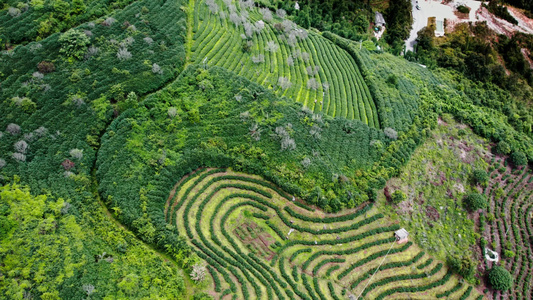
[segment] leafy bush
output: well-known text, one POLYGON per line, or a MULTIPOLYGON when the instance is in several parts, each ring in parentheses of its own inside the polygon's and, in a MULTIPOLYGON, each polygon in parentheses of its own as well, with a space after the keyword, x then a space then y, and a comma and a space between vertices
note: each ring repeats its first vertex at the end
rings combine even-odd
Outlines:
POLYGON ((403 201, 407 199, 407 198, 404 192, 400 190, 395 190, 397 191, 394 191, 391 197, 392 203, 397 204, 398 204, 403 201))
POLYGON ((472 174, 472 178, 475 183, 477 183, 482 184, 487 182, 489 178, 489 176, 485 170, 477 169, 475 169, 472 174))
POLYGON ((448 262, 452 270, 453 270, 457 273, 462 276, 467 280, 471 281, 474 277, 474 275, 476 267, 476 262, 466 255, 461 257, 456 255, 448 258, 448 262))
POLYGON ((78 59, 82 59, 87 51, 87 48, 90 42, 86 34, 78 30, 74 29, 71 29, 66 32, 60 36, 59 41, 61 45, 60 52, 66 56, 66 57, 78 59))
POLYGON ((468 194, 464 199, 464 203, 466 207, 469 211, 475 211, 479 209, 483 209, 487 207, 488 204, 484 195, 482 195, 476 192, 475 192, 468 194))
POLYGON ((509 154, 511 152, 511 148, 508 143, 507 143, 504 141, 500 141, 497 145, 495 149, 496 153, 500 154, 505 155, 509 154))
POLYGON ((506 291, 510 289, 512 287, 513 283, 513 278, 511 274, 504 268, 500 266, 496 266, 489 270, 488 275, 488 279, 489 283, 493 288, 497 290, 506 291))
POLYGON ((515 166, 519 167, 524 166, 528 163, 528 160, 525 154, 524 153, 520 151, 515 151, 517 152, 513 152, 510 157, 511 161, 514 165, 515 166))
POLYGON ((462 5, 459 5, 457 8, 457 9, 460 13, 464 13, 466 14, 470 12, 470 8, 466 6, 462 5))

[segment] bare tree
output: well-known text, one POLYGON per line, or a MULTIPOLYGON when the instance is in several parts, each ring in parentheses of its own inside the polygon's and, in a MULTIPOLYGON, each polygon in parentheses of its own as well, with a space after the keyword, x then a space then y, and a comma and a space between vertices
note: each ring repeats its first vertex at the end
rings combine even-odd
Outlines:
POLYGON ((255 24, 254 28, 255 32, 259 33, 264 29, 265 25, 265 24, 262 20, 258 20, 255 24))
POLYGON ((26 161, 26 157, 25 155, 21 153, 16 152, 12 154, 13 159, 14 159, 21 162, 25 162, 26 161))
POLYGON ((12 123, 10 123, 6 128, 6 132, 11 133, 9 134, 15 135, 19 134, 21 131, 21 129, 19 125, 12 123))
POLYGON ((296 29, 295 31, 295 35, 302 40, 306 39, 308 36, 308 31, 303 29, 296 29))
POLYGON ((144 40, 143 41, 147 43, 149 45, 151 45, 153 43, 153 39, 150 37, 146 37, 142 39, 144 40))
POLYGON ((132 56, 131 52, 128 51, 127 48, 124 47, 120 47, 117 53, 117 58, 120 60, 129 60, 132 56))
POLYGON ((273 18, 272 12, 267 8, 261 8, 260 11, 261 15, 262 14, 264 21, 271 22, 273 18))
POLYGON ((229 16, 231 22, 237 27, 241 24, 241 19, 239 15, 235 12, 231 12, 229 16))
POLYGON ((290 56, 287 58, 287 62, 288 66, 294 66, 294 60, 292 56, 290 56))
POLYGON ((6 161, 4 159, 0 159, 0 169, 1 169, 6 165, 6 161))
POLYGON ((85 104, 85 102, 83 98, 78 95, 73 95, 75 96, 72 96, 71 100, 73 104, 77 106, 78 108, 85 104))
POLYGON ((14 150, 20 153, 26 153, 28 146, 27 142, 23 140, 20 140, 14 144, 14 150))
POLYGON ((41 73, 37 71, 33 73, 32 72, 32 77, 36 79, 41 80, 44 78, 44 74, 41 73))
POLYGON ((388 127, 384 129, 384 134, 389 138, 395 140, 398 138, 398 134, 397 133, 393 128, 388 127))
POLYGON ((253 7, 254 6, 254 2, 253 0, 249 0, 245 1, 244 0, 240 0, 239 2, 239 6, 243 9, 249 9, 253 7))
POLYGON ((302 52, 300 56, 301 56, 302 60, 306 63, 309 61, 310 57, 309 53, 305 52, 302 52))
POLYGON ((310 135, 316 139, 320 139, 321 137, 321 133, 322 129, 317 125, 315 124, 311 127, 310 131, 310 135))
POLYGON ((203 281, 206 275, 206 267, 204 263, 195 263, 197 264, 193 265, 193 269, 190 275, 191 279, 195 281, 195 282, 199 282, 203 281))
POLYGON ((265 62, 265 60, 264 55, 260 54, 256 56, 252 56, 251 59, 253 63, 257 64, 265 62))
POLYGON ((218 12, 219 8, 219 7, 215 2, 214 0, 206 0, 205 2, 211 12, 215 14, 218 12))
POLYGON ((257 123, 254 123, 250 126, 249 131, 249 132, 251 136, 255 141, 259 141, 261 137, 261 132, 262 130, 263 129, 259 128, 257 123))
POLYGON ((177 109, 174 107, 170 107, 167 112, 168 116, 172 119, 176 117, 177 113, 177 109))
POLYGON ((279 45, 278 45, 273 41, 268 41, 266 46, 265 49, 267 51, 272 52, 272 53, 277 51, 279 49, 279 45))
POLYGON ((239 118, 240 116, 241 121, 244 122, 250 118, 250 114, 249 111, 244 111, 246 112, 241 112, 239 118))
POLYGON ((283 20, 281 24, 282 24, 283 31, 287 34, 288 34, 296 29, 296 27, 297 27, 295 23, 289 20, 283 20))
POLYGON ((80 160, 83 158, 83 150, 81 149, 74 148, 76 149, 71 149, 69 153, 73 158, 80 160))
POLYGON ((94 293, 95 287, 93 285, 89 284, 85 284, 84 286, 83 284, 83 289, 85 293, 86 293, 89 298, 90 296, 90 295, 94 293))
POLYGON ((305 158, 301 161, 302 166, 306 169, 311 165, 311 161, 310 158, 307 157, 305 158))
POLYGON ((312 79, 309 79, 307 83, 307 87, 308 89, 317 90, 320 85, 319 84, 315 78, 310 78, 312 79))
POLYGON ((278 80, 278 85, 284 90, 286 90, 291 87, 292 84, 291 83, 288 78, 284 77, 279 77, 278 80))
POLYGON ((48 131, 44 126, 42 126, 40 127, 33 132, 39 137, 42 137, 46 135, 48 131))
POLYGON ((286 17, 287 14, 285 10, 283 9, 280 9, 276 10, 276 15, 281 18, 282 18, 282 19, 286 17))
POLYGON ((275 128, 275 133, 280 139, 284 139, 282 138, 289 136, 288 132, 286 130, 283 126, 279 126, 275 128))
POLYGON ((286 39, 287 40, 287 44, 292 47, 296 46, 297 42, 297 39, 295 34, 291 33, 290 33, 286 39))
POLYGON ((322 116, 321 114, 313 114, 312 119, 313 122, 322 124, 323 123, 322 116))
POLYGON ((158 64, 154 63, 152 66, 152 73, 155 74, 161 75, 163 74, 163 70, 162 69, 158 64))
POLYGON ((13 7, 9 7, 8 12, 9 15, 14 18, 17 17, 19 17, 21 14, 21 10, 17 8, 13 7))
POLYGON ((102 24, 102 25, 107 26, 112 26, 116 21, 117 20, 112 17, 110 17, 106 19, 102 24))
POLYGON ((329 89, 329 83, 325 82, 322 84, 324 91, 330 90, 329 89))
POLYGON ((313 76, 317 74, 318 74, 318 73, 320 69, 320 67, 318 66, 313 66, 315 67, 309 66, 306 69, 307 73, 309 76, 313 76))
POLYGON ((247 21, 243 23, 244 28, 246 37, 251 38, 253 34, 254 30, 254 29, 253 25, 249 22, 247 21))
POLYGON ((95 56, 98 54, 99 50, 99 48, 94 46, 90 46, 87 50, 87 52, 84 57, 85 59, 89 59, 90 57, 95 56))
POLYGON ((285 136, 281 141, 281 149, 282 151, 289 150, 289 151, 294 150, 296 149, 296 145, 294 139, 293 139, 288 136, 285 136))

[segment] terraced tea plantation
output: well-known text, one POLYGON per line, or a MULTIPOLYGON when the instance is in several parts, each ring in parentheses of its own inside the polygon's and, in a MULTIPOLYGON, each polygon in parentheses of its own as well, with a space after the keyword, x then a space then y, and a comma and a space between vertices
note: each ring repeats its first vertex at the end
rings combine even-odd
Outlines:
POLYGON ((348 53, 317 33, 300 28, 291 21, 275 15, 266 9, 259 10, 255 7, 245 7, 237 1, 192 1, 189 10, 194 9, 194 22, 188 56, 190 61, 207 66, 220 66, 267 87, 275 90, 277 94, 289 97, 301 103, 316 112, 322 111, 328 115, 360 120, 372 127, 380 127, 375 103, 356 63, 348 53))
POLYGON ((207 268, 212 280, 212 290, 218 298, 259 299, 344 299, 351 295, 365 299, 429 299, 449 297, 455 299, 483 299, 472 287, 464 284, 440 262, 430 257, 411 242, 399 244, 395 241, 394 232, 400 227, 386 218, 370 204, 338 214, 327 214, 309 207, 257 176, 238 173, 229 170, 204 168, 197 170, 178 181, 170 193, 165 208, 166 221, 176 225, 178 230, 186 235, 195 252, 208 263, 207 268))
MULTIPOLYGON (((511 169, 503 159, 495 157, 491 159, 490 176, 490 184, 484 189, 489 205, 487 216, 480 216, 480 230, 488 243, 486 247, 499 253, 501 263, 512 275, 514 279, 514 285, 510 293, 515 299, 531 299, 533 260, 533 254, 531 247, 533 232, 533 220, 532 216, 533 208, 533 178, 531 169, 527 167, 522 169, 511 169)), ((488 270, 495 264, 486 259, 485 266, 488 270)), ((503 299, 499 292, 495 292, 492 299, 503 299)))

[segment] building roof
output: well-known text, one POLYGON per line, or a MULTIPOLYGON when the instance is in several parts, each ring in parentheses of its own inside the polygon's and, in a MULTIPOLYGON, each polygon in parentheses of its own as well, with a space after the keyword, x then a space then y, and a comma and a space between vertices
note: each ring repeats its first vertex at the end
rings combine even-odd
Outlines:
POLYGON ((383 16, 380 12, 376 12, 375 15, 375 23, 378 24, 386 24, 385 20, 383 16))
POLYGON ((399 239, 403 239, 408 237, 409 233, 403 228, 400 229, 395 232, 396 237, 399 239))

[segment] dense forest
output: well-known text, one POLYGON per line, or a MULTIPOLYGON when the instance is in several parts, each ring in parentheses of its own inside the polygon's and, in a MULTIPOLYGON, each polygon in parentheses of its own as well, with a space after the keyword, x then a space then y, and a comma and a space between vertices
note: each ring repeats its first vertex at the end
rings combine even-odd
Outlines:
MULTIPOLYGON (((531 299, 531 264, 533 177, 531 170, 533 155, 531 95, 533 76, 525 51, 533 49, 532 35, 516 32, 512 36, 498 35, 484 23, 461 23, 443 37, 436 38, 432 26, 419 31, 415 51, 404 52, 413 21, 411 1, 399 1, 161 0, 63 0, 21 1, 3 0, 0 15, 0 296, 6 299, 339 299, 358 296, 367 299, 421 298, 492 299, 531 299), (379 42, 374 35, 375 12, 382 12, 388 25, 379 42), (397 244, 395 235, 402 226, 412 232, 407 242, 397 244), (441 231, 450 247, 431 241, 441 231), (495 263, 489 251, 500 253, 500 261, 495 263)), ((505 4, 490 1, 488 11, 503 19, 505 4)), ((507 3, 531 11, 530 3, 507 3)))

